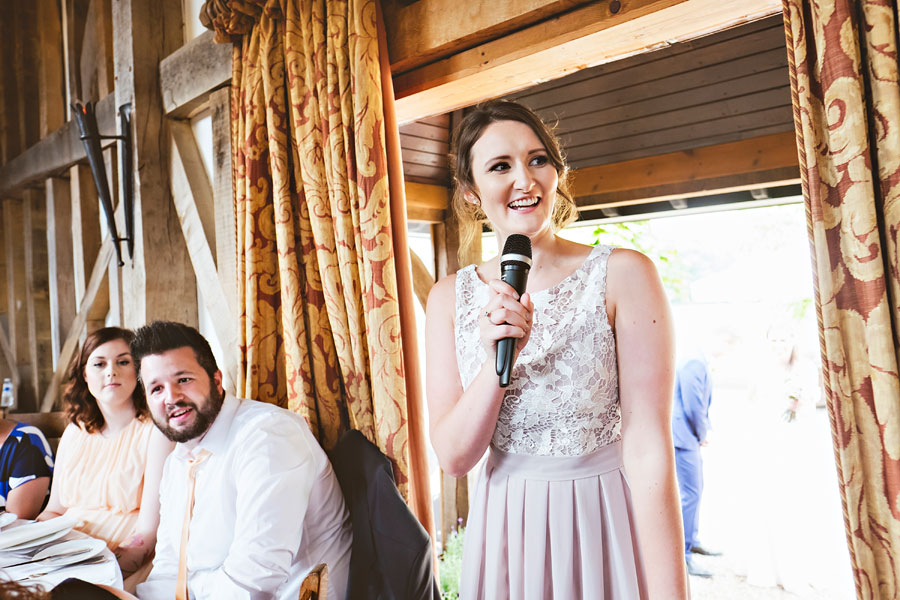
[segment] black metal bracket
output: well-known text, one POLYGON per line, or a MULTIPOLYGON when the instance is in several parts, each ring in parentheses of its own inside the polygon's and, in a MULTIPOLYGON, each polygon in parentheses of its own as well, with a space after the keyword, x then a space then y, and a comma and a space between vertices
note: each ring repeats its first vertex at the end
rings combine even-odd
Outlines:
POLYGON ((123 104, 118 108, 121 135, 100 135, 94 105, 91 101, 83 104, 76 102, 72 106, 90 166, 100 202, 105 214, 108 228, 116 250, 118 266, 124 266, 120 244, 126 241, 129 257, 132 261, 134 257, 133 180, 133 155, 131 117, 131 104, 123 104), (100 141, 103 139, 115 139, 125 142, 120 152, 121 176, 123 180, 123 196, 122 200, 125 224, 125 237, 119 237, 115 221, 114 212, 100 141))

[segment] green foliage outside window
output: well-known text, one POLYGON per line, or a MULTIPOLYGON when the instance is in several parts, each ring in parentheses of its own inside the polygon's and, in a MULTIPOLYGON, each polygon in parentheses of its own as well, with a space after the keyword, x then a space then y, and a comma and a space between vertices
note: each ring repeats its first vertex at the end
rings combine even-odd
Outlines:
POLYGON ((439 564, 439 570, 442 600, 459 600, 459 587, 461 571, 464 534, 464 528, 460 527, 450 533, 444 545, 439 564))
POLYGON ((649 220, 627 222, 605 223, 598 226, 594 231, 593 245, 606 244, 636 250, 648 256, 655 264, 671 301, 678 302, 688 301, 690 297, 690 292, 688 283, 689 273, 676 249, 661 246, 654 239, 649 230, 649 220))

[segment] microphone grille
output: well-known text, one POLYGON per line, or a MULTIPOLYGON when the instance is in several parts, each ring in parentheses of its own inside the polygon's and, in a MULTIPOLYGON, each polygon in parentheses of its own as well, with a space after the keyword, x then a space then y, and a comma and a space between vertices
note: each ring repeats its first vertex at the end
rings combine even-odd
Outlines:
POLYGON ((517 254, 526 256, 530 258, 532 257, 532 245, 530 240, 527 236, 520 234, 511 234, 505 242, 502 254, 504 255, 511 254, 517 254))

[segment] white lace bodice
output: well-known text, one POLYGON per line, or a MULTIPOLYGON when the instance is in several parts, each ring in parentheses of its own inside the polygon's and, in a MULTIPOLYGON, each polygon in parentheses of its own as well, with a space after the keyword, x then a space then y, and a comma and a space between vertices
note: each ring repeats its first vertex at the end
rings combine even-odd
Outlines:
MULTIPOLYGON (((621 418, 619 405, 615 340, 608 321, 605 298, 607 260, 613 248, 609 246, 596 246, 579 269, 555 286, 532 294, 535 309, 530 340, 518 357, 501 408, 491 444, 501 450, 518 454, 553 456, 575 456, 589 453, 619 439, 621 418)), ((468 387, 488 357, 478 334, 478 319, 488 299, 488 288, 477 275, 473 264, 457 272, 455 334, 457 358, 463 389, 468 387)))

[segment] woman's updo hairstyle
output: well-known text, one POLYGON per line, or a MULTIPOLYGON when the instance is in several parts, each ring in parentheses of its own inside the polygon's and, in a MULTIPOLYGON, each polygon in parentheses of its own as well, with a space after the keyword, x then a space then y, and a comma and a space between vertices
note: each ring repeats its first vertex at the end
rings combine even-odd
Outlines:
POLYGON ((549 161, 554 167, 558 175, 557 196, 551 218, 554 231, 558 231, 577 218, 577 208, 568 188, 568 168, 557 137, 547 125, 530 109, 516 102, 501 100, 492 100, 478 105, 467 111, 465 116, 456 129, 450 156, 450 163, 454 181, 454 192, 452 200, 452 207, 459 224, 460 242, 459 259, 464 262, 469 247, 481 230, 481 222, 487 218, 480 205, 467 202, 464 193, 475 190, 471 152, 473 147, 490 124, 502 121, 516 121, 528 125, 539 138, 547 153, 549 161))

